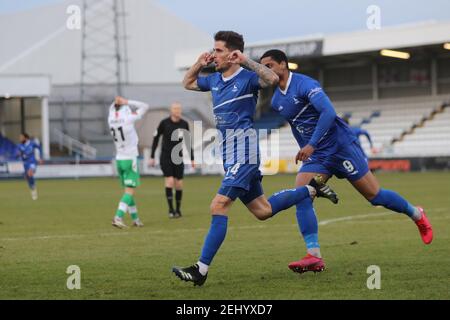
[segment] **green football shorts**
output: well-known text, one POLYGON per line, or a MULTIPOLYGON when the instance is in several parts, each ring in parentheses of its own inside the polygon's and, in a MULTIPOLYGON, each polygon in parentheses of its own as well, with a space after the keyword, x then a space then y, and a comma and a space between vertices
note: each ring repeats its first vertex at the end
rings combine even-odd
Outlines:
POLYGON ((138 159, 132 160, 116 160, 116 165, 119 178, 123 187, 128 187, 135 188, 140 185, 140 177, 138 167, 138 159))

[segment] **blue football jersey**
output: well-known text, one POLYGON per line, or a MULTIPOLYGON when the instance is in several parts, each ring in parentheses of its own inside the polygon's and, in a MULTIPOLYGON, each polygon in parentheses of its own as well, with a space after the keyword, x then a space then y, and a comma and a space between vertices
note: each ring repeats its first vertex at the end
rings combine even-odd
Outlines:
MULTIPOLYGON (((317 106, 317 102, 328 98, 317 81, 305 75, 297 73, 290 73, 286 89, 284 93, 279 87, 276 89, 272 98, 272 108, 279 113, 289 122, 294 136, 301 148, 309 144, 314 133, 321 114, 317 106)), ((313 156, 327 156, 337 152, 339 145, 352 143, 356 138, 351 131, 347 124, 340 118, 337 115, 334 122, 328 130, 321 136, 317 142, 313 156)), ((332 108, 332 104, 328 107, 332 108)))
POLYGON ((211 91, 213 106, 213 110, 216 126, 222 135, 223 140, 222 145, 223 160, 224 164, 245 163, 254 163, 259 164, 259 150, 257 136, 253 128, 253 121, 258 95, 258 90, 260 89, 259 78, 255 72, 240 68, 236 73, 228 78, 224 78, 221 73, 217 72, 204 77, 198 77, 197 84, 202 91, 211 91))
POLYGON ((39 150, 41 154, 41 150, 39 145, 33 141, 31 140, 26 141, 26 142, 22 144, 22 143, 18 145, 20 156, 23 162, 26 163, 37 163, 37 161, 35 155, 35 149, 39 150))

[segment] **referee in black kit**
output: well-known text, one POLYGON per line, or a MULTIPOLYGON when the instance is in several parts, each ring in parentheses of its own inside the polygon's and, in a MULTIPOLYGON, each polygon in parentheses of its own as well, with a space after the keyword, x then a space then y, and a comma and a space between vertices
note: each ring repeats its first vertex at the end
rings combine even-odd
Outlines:
MULTIPOLYGON (((165 180, 165 188, 166 196, 169 208, 169 218, 178 218, 182 216, 180 208, 181 204, 183 184, 184 164, 182 160, 180 164, 175 164, 171 156, 174 148, 183 140, 183 135, 189 131, 189 126, 187 122, 181 118, 182 110, 180 103, 173 103, 170 108, 170 116, 161 121, 154 135, 149 163, 150 167, 155 165, 155 152, 158 146, 159 140, 162 135, 163 137, 160 159, 160 164, 165 180), (173 187, 176 191, 175 196, 176 204, 176 208, 173 207, 173 187), (174 131, 180 129, 174 136, 179 138, 172 140, 174 131)), ((190 141, 188 141, 187 144, 188 150, 190 149, 192 167, 195 169, 194 156, 190 141)), ((182 148, 178 154, 182 158, 182 148)), ((187 138, 191 138, 189 134, 187 138)))

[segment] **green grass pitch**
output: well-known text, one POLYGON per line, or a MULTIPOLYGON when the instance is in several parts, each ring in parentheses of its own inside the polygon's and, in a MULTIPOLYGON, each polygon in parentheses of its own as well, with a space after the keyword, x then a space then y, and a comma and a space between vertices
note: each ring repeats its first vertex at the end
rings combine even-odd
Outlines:
MULTIPOLYGON (((332 179, 330 183, 340 196, 340 204, 334 205, 321 198, 314 202, 320 223, 319 236, 327 269, 321 273, 295 274, 287 268, 288 263, 304 255, 304 245, 298 231, 294 209, 288 210, 267 221, 257 221, 240 202, 231 209, 227 236, 210 269, 208 279, 203 287, 195 287, 190 283, 182 282, 170 272, 173 265, 189 265, 197 261, 210 222, 209 203, 219 186, 221 177, 186 177, 182 210, 185 217, 175 220, 168 219, 162 178, 143 178, 136 197, 139 212, 145 227, 140 229, 118 230, 110 225, 122 192, 116 179, 48 180, 38 181, 39 201, 32 201, 24 181, 0 181, 0 299, 450 299, 450 172, 432 172, 428 173, 393 173, 377 175, 383 186, 395 190, 414 203, 424 205, 434 228, 435 238, 430 246, 423 245, 416 227, 406 216, 370 206, 346 181, 332 179), (68 290, 66 269, 69 265, 78 265, 81 270, 81 290, 68 290), (381 290, 369 290, 366 285, 368 268, 372 264, 381 268, 381 290)), ((263 181, 266 195, 294 185, 294 175, 266 176, 263 181)))

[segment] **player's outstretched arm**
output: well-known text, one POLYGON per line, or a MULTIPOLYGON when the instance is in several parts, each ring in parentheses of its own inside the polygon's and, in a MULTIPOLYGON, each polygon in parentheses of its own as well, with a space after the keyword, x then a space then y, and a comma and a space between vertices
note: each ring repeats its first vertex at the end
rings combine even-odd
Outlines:
POLYGON ((153 160, 153 161, 151 161, 150 166, 154 166, 154 160, 155 156, 156 150, 158 146, 160 138, 162 135, 164 131, 164 121, 161 121, 157 129, 154 134, 151 150, 150 160, 153 160))
POLYGON ((374 148, 373 143, 373 142, 370 135, 367 130, 362 129, 362 131, 361 131, 364 136, 366 136, 367 139, 370 145, 371 150, 372 149, 374 148))
POLYGON ((184 77, 183 81, 183 85, 185 89, 190 90, 199 91, 201 90, 197 84, 197 80, 198 76, 202 69, 210 63, 211 63, 213 59, 212 55, 206 52, 202 54, 201 54, 197 61, 196 62, 187 72, 184 77))
POLYGON ((139 118, 143 116, 148 110, 150 106, 147 103, 139 101, 133 100, 127 100, 128 104, 128 105, 132 106, 136 108, 136 113, 139 118))
POLYGON ((261 88, 272 87, 278 84, 279 78, 275 72, 263 65, 249 58, 245 55, 239 50, 234 50, 230 55, 230 62, 234 63, 238 63, 243 66, 247 67, 249 69, 254 71, 259 77, 259 84, 261 88))

